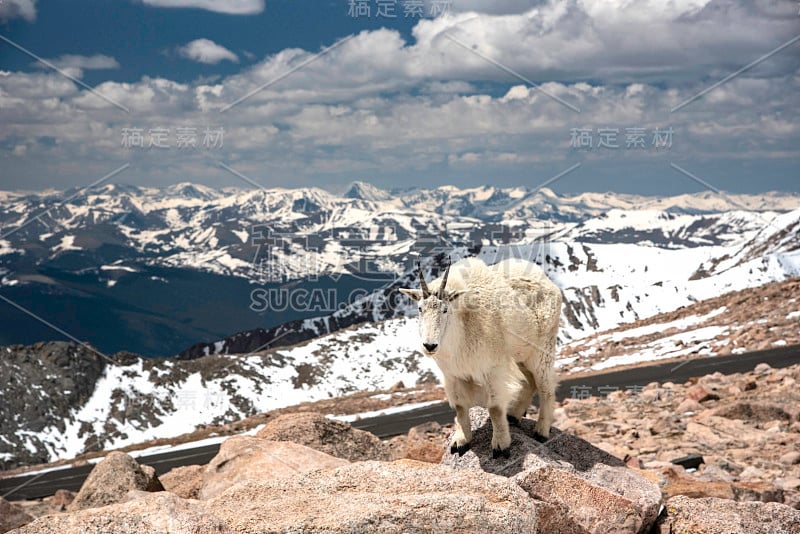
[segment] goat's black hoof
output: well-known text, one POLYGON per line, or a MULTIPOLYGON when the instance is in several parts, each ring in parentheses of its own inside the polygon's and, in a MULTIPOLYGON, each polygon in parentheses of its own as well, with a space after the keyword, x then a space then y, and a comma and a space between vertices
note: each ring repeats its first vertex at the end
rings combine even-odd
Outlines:
POLYGON ((470 443, 468 443, 459 446, 455 444, 451 444, 450 450, 451 454, 458 453, 459 457, 464 456, 462 455, 472 448, 470 443))
POLYGON ((512 415, 507 415, 507 420, 509 424, 515 426, 519 426, 520 422, 520 420, 516 417, 512 415))
POLYGON ((539 433, 535 431, 533 436, 535 440, 541 443, 543 443, 547 442, 549 438, 545 437, 539 433))
POLYGON ((507 459, 511 458, 510 457, 510 448, 503 449, 497 448, 496 448, 492 450, 492 459, 496 459, 502 456, 503 457, 507 459))

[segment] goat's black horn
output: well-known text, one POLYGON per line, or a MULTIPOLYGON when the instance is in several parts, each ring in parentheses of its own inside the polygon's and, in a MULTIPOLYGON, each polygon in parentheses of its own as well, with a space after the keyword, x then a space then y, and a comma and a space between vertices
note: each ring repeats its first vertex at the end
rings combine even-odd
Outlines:
POLYGON ((421 266, 421 262, 418 262, 418 270, 419 274, 420 284, 423 294, 423 298, 427 298, 430 294, 426 281, 425 281, 423 272, 421 266))
POLYGON ((452 264, 450 260, 443 276, 442 282, 439 288, 438 295, 440 299, 444 298, 445 287, 446 287, 448 277, 450 268, 452 264))

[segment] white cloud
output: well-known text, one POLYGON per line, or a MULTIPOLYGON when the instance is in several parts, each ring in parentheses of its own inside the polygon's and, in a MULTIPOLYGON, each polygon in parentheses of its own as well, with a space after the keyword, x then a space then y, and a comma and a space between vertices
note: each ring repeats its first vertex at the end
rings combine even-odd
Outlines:
MULTIPOLYGON (((113 57, 101 54, 97 54, 90 56, 66 54, 53 59, 47 59, 47 61, 62 69, 100 70, 107 69, 116 69, 120 67, 119 63, 113 57)), ((36 61, 35 65, 42 68, 48 67, 36 61)))
MULTIPOLYGON (((661 168, 676 180, 685 178, 668 168, 669 158, 694 171, 693 162, 716 161, 719 177, 730 171, 745 172, 736 162, 749 157, 767 169, 771 158, 789 161, 800 134, 800 72, 789 49, 723 84, 677 113, 669 110, 745 64, 775 48, 792 28, 766 8, 761 13, 734 3, 723 11, 677 1, 651 14, 634 6, 602 13, 600 4, 574 1, 566 4, 543 4, 520 15, 457 15, 418 22, 409 43, 398 32, 386 29, 363 32, 222 114, 217 111, 312 58, 319 50, 286 49, 220 79, 198 79, 191 83, 146 77, 132 83, 104 82, 95 89, 132 110, 127 116, 103 100, 53 72, 0 72, 0 147, 26 146, 25 158, 9 158, 9 176, 83 176, 70 186, 86 183, 129 160, 146 180, 182 179, 186 176, 235 179, 215 166, 218 159, 257 180, 268 175, 271 185, 290 185, 309 181, 387 175, 446 181, 468 176, 509 179, 556 167, 539 181, 569 166, 578 155, 587 161, 581 172, 590 172, 592 162, 619 160, 620 174, 647 180, 626 166, 635 163, 661 168), (218 152, 175 150, 125 150, 120 147, 121 127, 206 127, 225 127, 225 150, 218 152), (578 152, 569 148, 570 128, 619 128, 622 145, 627 127, 673 127, 676 144, 668 155, 655 150, 578 152), (479 45, 479 49, 540 84, 536 90, 445 38, 446 33, 479 45), (579 115, 547 95, 559 97, 582 109, 579 115), (668 35, 645 36, 650 26, 668 35)), ((194 60, 212 62, 239 60, 234 53, 210 41, 197 39, 194 60)))
MULTIPOLYGON (((423 92, 456 90, 486 82, 520 83, 514 76, 448 38, 453 37, 538 84, 550 80, 621 85, 643 83, 690 87, 698 92, 779 45, 795 35, 797 18, 776 16, 786 10, 786 3, 770 0, 753 5, 745 0, 722 9, 704 1, 658 2, 647 1, 619 4, 616 10, 605 7, 608 2, 586 2, 547 2, 522 14, 502 15, 463 13, 418 21, 412 31, 413 41, 407 43, 399 32, 387 28, 361 32, 274 86, 269 83, 313 57, 318 50, 285 49, 224 80, 217 101, 204 100, 204 105, 221 107, 261 87, 270 85, 249 98, 253 103, 277 100, 346 102, 371 94, 420 87, 423 92)), ((797 68, 788 48, 748 71, 748 75, 767 78, 780 77, 797 68)))
POLYGON ((141 0, 145 4, 156 7, 183 8, 196 8, 225 14, 240 15, 251 15, 263 12, 265 5, 264 0, 141 0))
POLYGON ((189 59, 207 64, 217 64, 224 60, 235 62, 239 61, 238 56, 234 53, 226 48, 208 39, 202 38, 190 42, 178 49, 179 54, 189 59))
POLYGON ((3 0, 0 4, 0 21, 4 22, 16 18, 22 18, 32 23, 36 17, 36 0, 3 0))

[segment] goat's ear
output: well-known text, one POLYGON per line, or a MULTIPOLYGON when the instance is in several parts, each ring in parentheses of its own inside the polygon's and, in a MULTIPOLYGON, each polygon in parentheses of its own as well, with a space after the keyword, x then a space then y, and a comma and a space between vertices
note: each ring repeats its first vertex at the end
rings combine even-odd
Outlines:
POLYGON ((399 291, 405 295, 416 301, 420 300, 422 297, 422 292, 420 289, 416 289, 400 288, 399 291))
POLYGON ((446 291, 445 294, 445 300, 449 302, 453 302, 454 301, 464 294, 468 292, 467 288, 462 290, 452 291, 446 291))

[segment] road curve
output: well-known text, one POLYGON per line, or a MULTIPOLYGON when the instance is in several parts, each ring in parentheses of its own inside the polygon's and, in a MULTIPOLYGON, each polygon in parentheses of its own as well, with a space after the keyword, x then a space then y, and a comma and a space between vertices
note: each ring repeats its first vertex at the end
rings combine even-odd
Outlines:
MULTIPOLYGON (((790 346, 736 355, 698 358, 680 361, 674 361, 582 377, 563 379, 557 392, 558 400, 585 395, 597 395, 617 389, 634 389, 656 381, 681 383, 691 378, 718 372, 729 374, 751 371, 758 363, 764 362, 775 368, 786 367, 800 362, 800 346, 790 346)), ((86 465, 37 474, 0 478, 0 495, 9 500, 35 499, 53 495, 57 489, 78 490, 94 465, 86 465)), ((428 421, 436 421, 443 424, 453 421, 454 414, 445 402, 409 411, 359 420, 352 423, 354 427, 369 431, 383 439, 405 433, 412 427, 428 421)), ((136 458, 138 462, 152 466, 159 475, 179 466, 208 463, 215 455, 219 449, 219 444, 175 451, 168 451, 136 458)))

